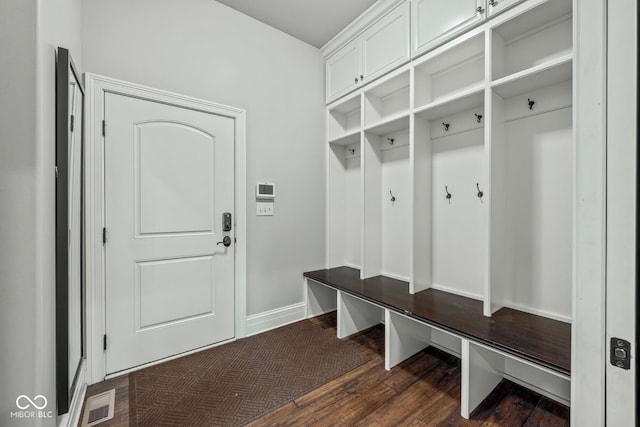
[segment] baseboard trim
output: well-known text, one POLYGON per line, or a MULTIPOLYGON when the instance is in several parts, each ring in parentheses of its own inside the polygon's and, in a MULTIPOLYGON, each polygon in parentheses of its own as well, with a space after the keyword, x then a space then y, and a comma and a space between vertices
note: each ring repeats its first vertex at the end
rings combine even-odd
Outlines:
POLYGON ((86 378, 87 371, 86 360, 83 360, 80 367, 76 384, 76 389, 69 406, 69 411, 58 418, 58 427, 75 427, 79 425, 87 389, 87 376, 86 378))
POLYGON ((246 320, 246 336, 254 335, 292 323, 305 319, 306 311, 305 302, 301 302, 295 304, 268 311, 248 316, 246 320))

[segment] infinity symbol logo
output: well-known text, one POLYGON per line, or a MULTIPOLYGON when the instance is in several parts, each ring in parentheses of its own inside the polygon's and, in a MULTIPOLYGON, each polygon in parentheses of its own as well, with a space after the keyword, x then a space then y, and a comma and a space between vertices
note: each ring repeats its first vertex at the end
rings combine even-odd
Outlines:
POLYGON ((32 406, 39 410, 43 409, 47 406, 48 402, 45 396, 41 395, 38 395, 33 398, 33 400, 29 397, 25 395, 19 395, 16 400, 16 406, 20 409, 24 410, 32 406), (39 400, 42 401, 42 405, 38 405, 36 402, 39 400), (25 399, 28 403, 24 403, 25 399))

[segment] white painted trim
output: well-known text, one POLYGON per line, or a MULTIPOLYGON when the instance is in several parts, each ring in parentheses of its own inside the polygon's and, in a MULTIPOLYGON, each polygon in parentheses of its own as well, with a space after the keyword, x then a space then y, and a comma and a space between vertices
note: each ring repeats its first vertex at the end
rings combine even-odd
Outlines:
POLYGON ((505 303, 501 306, 504 307, 509 308, 523 312, 528 313, 547 318, 571 324, 573 323, 571 317, 562 315, 555 313, 543 310, 536 309, 516 304, 505 303))
POLYGON ((452 294, 457 295, 479 301, 484 301, 484 296, 480 294, 476 294, 460 290, 455 288, 444 286, 437 284, 430 284, 430 288, 438 290, 452 294))
POLYGON ((301 302, 295 304, 260 313, 248 316, 246 320, 246 336, 251 336, 293 323, 305 319, 306 311, 306 306, 305 302, 301 302))
POLYGON ((65 426, 68 427, 75 427, 79 425, 87 389, 87 367, 86 360, 82 360, 77 379, 77 383, 75 392, 70 403, 68 412, 58 418, 58 426, 61 427, 65 426))
POLYGON ((507 373, 503 373, 503 378, 517 384, 522 386, 527 389, 531 390, 541 395, 553 400, 561 403, 567 406, 570 406, 570 401, 563 397, 541 388, 535 385, 520 379, 507 373))
POLYGON ((572 297, 573 325, 572 332, 571 373, 571 426, 605 425, 605 375, 606 357, 605 334, 606 280, 605 276, 606 256, 606 115, 606 38, 607 0, 573 0, 574 31, 573 100, 574 146, 574 195, 572 297))
POLYGON ((401 281, 407 282, 407 285, 410 281, 410 280, 408 276, 397 275, 392 273, 384 272, 384 271, 379 274, 382 276, 401 281))
POLYGON ((105 380, 115 378, 134 372, 157 365, 186 356, 204 351, 236 341, 234 337, 233 339, 223 341, 212 344, 194 349, 174 355, 161 359, 150 362, 127 369, 110 374, 105 376, 105 380))
POLYGON ((357 37, 378 20, 397 6, 406 0, 379 0, 371 6, 355 19, 346 27, 319 49, 325 59, 326 59, 342 47, 357 37))
POLYGON ((104 222, 104 186, 102 120, 104 116, 104 97, 106 92, 132 96, 233 118, 235 122, 236 225, 235 232, 236 241, 235 274, 235 338, 245 337, 246 331, 246 197, 246 114, 244 110, 141 85, 94 74, 85 73, 85 84, 87 100, 85 104, 85 139, 86 143, 85 166, 85 194, 86 206, 85 221, 87 328, 86 340, 87 360, 87 382, 91 384, 104 380, 106 373, 105 359, 102 344, 102 337, 105 332, 105 310, 104 249, 101 235, 104 222))

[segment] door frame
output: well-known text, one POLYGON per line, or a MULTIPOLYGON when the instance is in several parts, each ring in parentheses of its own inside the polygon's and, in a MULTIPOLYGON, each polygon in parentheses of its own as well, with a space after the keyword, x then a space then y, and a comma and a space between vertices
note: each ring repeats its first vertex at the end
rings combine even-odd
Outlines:
POLYGON ((235 123, 235 225, 236 229, 235 260, 235 340, 246 335, 246 199, 246 114, 245 110, 124 81, 90 73, 85 73, 86 100, 85 105, 85 127, 86 155, 85 216, 86 232, 85 236, 87 324, 86 344, 88 381, 90 385, 106 378, 106 361, 103 346, 103 338, 106 326, 106 291, 105 248, 102 241, 102 230, 104 226, 104 138, 102 132, 102 122, 104 117, 105 93, 114 93, 224 116, 234 119, 235 123))

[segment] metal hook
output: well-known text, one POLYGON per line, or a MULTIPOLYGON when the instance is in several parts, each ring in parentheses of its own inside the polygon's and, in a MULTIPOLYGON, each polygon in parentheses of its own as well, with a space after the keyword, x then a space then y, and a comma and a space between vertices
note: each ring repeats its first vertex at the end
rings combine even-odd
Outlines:
POLYGON ((528 98, 528 103, 530 111, 531 110, 533 109, 533 106, 535 103, 536 102, 528 98))
POLYGON ((484 195, 483 191, 481 191, 479 187, 479 183, 476 184, 478 192, 477 195, 477 197, 480 198, 481 204, 482 202, 482 198, 484 195))
POLYGON ((442 122, 443 125, 445 129, 445 131, 448 131, 450 126, 450 124, 448 123, 442 122))
POLYGON ((389 192, 391 197, 390 200, 392 203, 392 207, 393 205, 396 200, 395 196, 393 195, 391 189, 389 192))
POLYGON ((449 202, 450 205, 450 199, 452 198, 452 194, 448 192, 448 186, 445 186, 446 198, 449 202))
POLYGON ((484 116, 480 114, 480 115, 476 113, 474 113, 474 114, 476 118, 477 123, 480 123, 483 117, 484 116))
POLYGON ((389 145, 394 145, 395 139, 393 138, 387 138, 387 141, 389 141, 389 145))

